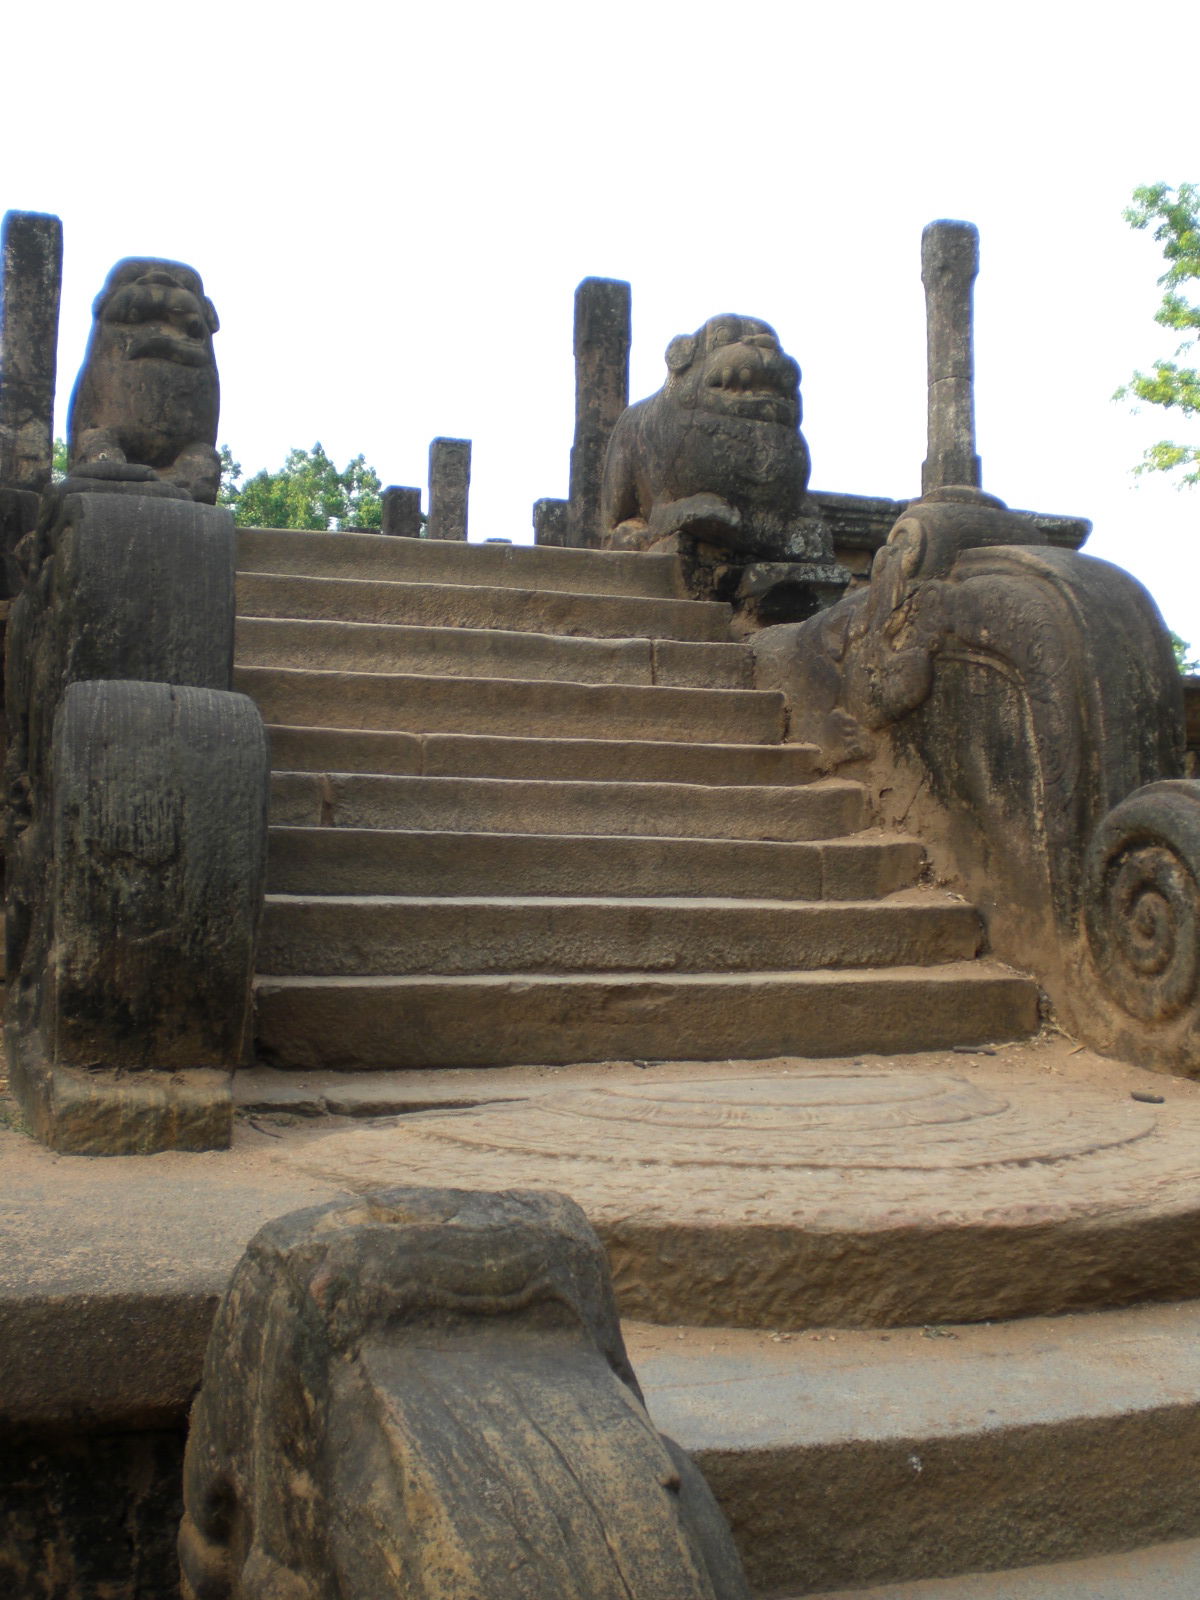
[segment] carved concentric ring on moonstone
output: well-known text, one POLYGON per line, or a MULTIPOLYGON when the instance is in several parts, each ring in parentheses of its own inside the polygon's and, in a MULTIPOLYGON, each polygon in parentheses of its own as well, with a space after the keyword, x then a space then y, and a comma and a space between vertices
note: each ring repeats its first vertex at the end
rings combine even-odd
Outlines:
POLYGON ((397 1182, 494 1189, 555 1188, 580 1202, 607 1245, 622 1314, 656 1321, 767 1327, 878 1326, 1000 1318, 1200 1294, 1200 1093, 1191 1085, 1163 1079, 1161 1106, 1131 1099, 1147 1079, 1113 1065, 1091 1082, 1053 1065, 1039 1071, 941 1059, 927 1068, 796 1063, 720 1076, 698 1065, 694 1076, 616 1073, 583 1086, 346 1129, 297 1146, 289 1158, 306 1170, 361 1191, 397 1182))
POLYGON ((1072 1106, 1069 1115, 1055 1118, 1044 1098, 1005 1095, 949 1073, 846 1072, 621 1085, 561 1093, 531 1105, 492 1108, 482 1117, 425 1124, 425 1132, 445 1140, 493 1150, 557 1156, 568 1149, 577 1159, 644 1165, 775 1168, 857 1168, 921 1170, 1054 1162, 1129 1143, 1152 1132, 1156 1121, 1147 1110, 1113 1116, 1097 1097, 1072 1106))

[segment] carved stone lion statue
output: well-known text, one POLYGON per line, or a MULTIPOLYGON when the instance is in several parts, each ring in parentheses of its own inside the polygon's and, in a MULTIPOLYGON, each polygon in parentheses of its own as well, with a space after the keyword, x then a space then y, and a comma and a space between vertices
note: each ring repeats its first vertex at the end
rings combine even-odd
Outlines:
POLYGON ((219 384, 212 339, 220 324, 197 271, 179 262, 131 257, 115 264, 93 306, 93 325, 85 359, 71 399, 68 429, 72 473, 96 463, 127 463, 153 469, 160 479, 187 491, 197 502, 215 503, 221 470, 215 444, 219 413, 219 384))
POLYGON ((778 560, 829 559, 816 522, 805 514, 810 457, 801 432, 800 370, 767 323, 737 314, 713 317, 693 334, 674 338, 666 349, 667 381, 656 394, 625 410, 615 426, 606 457, 601 506, 602 538, 609 548, 643 549, 672 534, 686 533, 745 557, 778 560))

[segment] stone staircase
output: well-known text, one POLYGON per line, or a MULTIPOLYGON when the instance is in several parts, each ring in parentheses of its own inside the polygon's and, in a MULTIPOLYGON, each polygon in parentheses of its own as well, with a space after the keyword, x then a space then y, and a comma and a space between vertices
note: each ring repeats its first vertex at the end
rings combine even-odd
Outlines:
POLYGON ((671 1058, 707 1060, 930 1049, 1022 1035, 1037 1027, 1037 993, 1031 981, 980 957, 980 921, 971 907, 917 883, 925 857, 918 841, 873 830, 860 786, 819 776, 813 747, 786 743, 786 710, 780 695, 754 689, 752 651, 730 640, 728 607, 686 598, 674 558, 563 549, 425 542, 370 535, 244 530, 240 536, 236 686, 255 699, 272 734, 273 766, 269 881, 257 986, 259 1058, 280 1067, 360 1070, 671 1058))

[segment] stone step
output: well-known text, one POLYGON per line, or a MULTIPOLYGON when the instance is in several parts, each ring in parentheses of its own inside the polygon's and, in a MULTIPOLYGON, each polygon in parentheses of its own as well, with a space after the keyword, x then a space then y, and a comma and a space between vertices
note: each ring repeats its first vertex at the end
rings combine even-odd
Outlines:
POLYGON ((409 674, 345 673, 243 666, 235 668, 234 687, 254 699, 267 723, 414 732, 486 734, 529 737, 579 737, 743 744, 781 742, 784 730, 784 700, 781 694, 768 691, 590 684, 409 674))
POLYGON ((980 920, 973 907, 932 892, 914 891, 880 903, 794 903, 764 900, 567 898, 559 897, 267 896, 257 962, 259 974, 355 975, 602 971, 681 972, 708 970, 751 971, 936 964, 973 959, 980 944, 980 920))
POLYGON ((788 1338, 752 1331, 665 1329, 625 1323, 626 1342, 654 1422, 693 1455, 728 1516, 755 1594, 845 1600, 1143 1600, 1200 1595, 1200 1553, 1192 1544, 1100 1561, 1098 1553, 1200 1535, 1200 1503, 1193 1488, 1200 1441, 1200 1306, 1187 1304, 977 1326, 913 1328, 881 1333, 811 1330, 788 1338), (1092 1556, 1078 1570, 994 1571, 1092 1556))
POLYGON ((238 531, 238 570, 259 573, 287 573, 330 578, 417 583, 465 584, 518 589, 668 599, 687 598, 675 557, 548 547, 406 539, 367 533, 333 533, 245 528, 238 531))
POLYGON ((1032 981, 991 963, 976 961, 929 967, 778 973, 617 974, 340 977, 261 977, 256 980, 258 1050, 268 1063, 289 1069, 331 1067, 347 1070, 480 1066, 688 1056, 698 1061, 793 1054, 820 1056, 867 1050, 925 1050, 1029 1034, 1038 1026, 1038 992, 1032 981))
POLYGON ((296 668, 330 672, 427 675, 510 680, 558 680, 576 684, 669 685, 701 688, 754 689, 753 657, 746 645, 653 639, 597 639, 511 631, 446 627, 415 627, 380 623, 240 617, 236 629, 236 660, 243 666, 296 668))
MULTIPOLYGON (((964 1574, 949 1578, 893 1583, 813 1596, 810 1600, 1195 1600, 1200 1594, 1200 1537, 1155 1544, 1142 1549, 1004 1571, 964 1574)), ((800 1593, 793 1590, 786 1600, 800 1600, 800 1593)))
POLYGON ((331 828, 273 827, 268 850, 268 887, 271 893, 377 895, 711 896, 754 899, 869 900, 911 885, 926 860, 920 843, 907 837, 873 832, 822 842, 773 842, 637 837, 616 837, 331 828))
POLYGON ((518 778, 550 780, 614 782, 632 781, 732 785, 795 785, 810 782, 820 772, 818 747, 805 744, 745 745, 593 739, 548 739, 429 733, 416 734, 276 725, 268 727, 274 768, 294 772, 363 772, 395 775, 518 778))
POLYGON ((288 573, 242 572, 237 579, 238 615, 249 616, 504 630, 568 636, 686 640, 728 642, 731 607, 719 602, 501 587, 477 583, 431 583, 311 577, 288 573))
POLYGON ((611 783, 472 778, 274 772, 271 783, 270 821, 279 826, 338 827, 541 835, 623 836, 790 841, 827 839, 857 832, 866 822, 866 792, 859 783, 829 778, 804 786, 718 786, 672 783, 611 783))

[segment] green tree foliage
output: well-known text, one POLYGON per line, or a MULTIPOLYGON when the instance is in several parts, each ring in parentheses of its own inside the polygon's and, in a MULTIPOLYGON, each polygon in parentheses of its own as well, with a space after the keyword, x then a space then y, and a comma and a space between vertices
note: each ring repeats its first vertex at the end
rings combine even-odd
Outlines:
POLYGON ((382 521, 381 479, 360 454, 339 471, 318 442, 310 450, 290 449, 282 468, 275 472, 262 471, 243 482, 241 469, 227 445, 221 447, 222 476, 219 503, 230 507, 239 526, 304 529, 377 529, 382 521))
POLYGON ((1200 673, 1200 661, 1190 657, 1191 645, 1176 633, 1170 632, 1169 636, 1177 667, 1182 674, 1188 675, 1200 673))
POLYGON ((54 483, 60 482, 67 476, 69 455, 67 442, 61 438, 55 438, 52 447, 52 465, 51 478, 54 483))
MULTIPOLYGON (((1138 371, 1114 398, 1139 401, 1177 411, 1187 419, 1200 415, 1200 375, 1195 366, 1179 365, 1179 358, 1187 357, 1200 342, 1200 306, 1180 292, 1200 277, 1200 185, 1182 182, 1176 189, 1162 183, 1135 189, 1132 204, 1123 215, 1136 230, 1154 226, 1154 238, 1161 244, 1168 269, 1158 281, 1165 291, 1155 321, 1185 336, 1174 352, 1176 360, 1159 359, 1150 373, 1138 371)), ((1137 472, 1182 470, 1179 486, 1200 484, 1200 445, 1161 440, 1147 449, 1137 472)))

